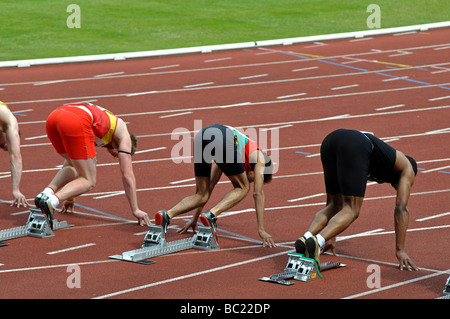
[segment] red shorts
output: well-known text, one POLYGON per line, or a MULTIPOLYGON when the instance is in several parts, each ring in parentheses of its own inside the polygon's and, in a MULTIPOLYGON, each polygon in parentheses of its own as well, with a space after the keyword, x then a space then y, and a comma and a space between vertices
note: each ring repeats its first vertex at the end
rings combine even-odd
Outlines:
POLYGON ((70 159, 87 159, 96 157, 95 144, 95 138, 92 126, 92 116, 82 109, 75 107, 62 106, 53 111, 49 116, 46 122, 46 131, 49 138, 57 153, 62 154, 67 154, 70 159))

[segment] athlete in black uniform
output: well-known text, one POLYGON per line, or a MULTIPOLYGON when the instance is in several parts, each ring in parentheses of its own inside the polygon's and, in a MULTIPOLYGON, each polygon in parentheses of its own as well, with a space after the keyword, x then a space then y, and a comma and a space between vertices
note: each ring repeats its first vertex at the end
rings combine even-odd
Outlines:
POLYGON ((365 193, 367 180, 375 181, 379 183, 389 182, 397 190, 397 194, 394 215, 396 239, 396 253, 400 269, 419 270, 404 251, 406 233, 409 216, 407 205, 410 193, 417 171, 417 165, 414 159, 396 150, 373 135, 353 130, 339 129, 329 134, 324 140, 321 146, 321 159, 323 167, 327 199, 326 207, 318 212, 313 219, 306 234, 295 242, 296 251, 316 260, 319 266, 320 250, 324 248, 326 242, 334 250, 334 238, 343 231, 358 217, 365 193))

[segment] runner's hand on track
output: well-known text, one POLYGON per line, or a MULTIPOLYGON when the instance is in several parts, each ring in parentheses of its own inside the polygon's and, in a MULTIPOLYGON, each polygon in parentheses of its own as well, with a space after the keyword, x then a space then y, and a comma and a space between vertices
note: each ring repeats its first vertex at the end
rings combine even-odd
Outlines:
POLYGON ((192 226, 192 229, 194 234, 196 233, 197 221, 192 219, 186 223, 181 229, 177 230, 177 233, 182 233, 180 234, 186 233, 192 226))
POLYGON ((25 207, 29 206, 29 205, 24 195, 19 191, 14 191, 13 194, 14 200, 11 204, 11 206, 15 206, 18 207, 22 206, 25 207))
POLYGON ((135 211, 137 212, 133 212, 133 214, 138 220, 138 224, 141 226, 145 225, 150 226, 151 224, 150 218, 149 217, 147 213, 143 211, 139 210, 135 211))
POLYGON ((271 248, 276 246, 275 242, 273 240, 272 236, 263 230, 261 230, 260 229, 259 234, 263 242, 263 247, 265 247, 267 246, 271 248))
POLYGON ((405 269, 409 271, 415 270, 416 271, 420 269, 411 261, 411 260, 404 250, 398 250, 396 254, 397 258, 399 261, 399 268, 402 272, 405 269))
POLYGON ((65 200, 62 208, 60 212, 63 213, 74 213, 74 200, 65 200))

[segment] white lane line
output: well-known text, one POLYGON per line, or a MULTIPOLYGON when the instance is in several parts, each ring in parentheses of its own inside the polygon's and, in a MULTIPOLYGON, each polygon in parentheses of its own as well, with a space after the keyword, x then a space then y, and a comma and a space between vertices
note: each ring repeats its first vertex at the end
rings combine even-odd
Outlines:
POLYGON ((178 67, 181 65, 177 64, 172 64, 174 65, 159 66, 157 67, 153 67, 150 69, 154 70, 165 69, 169 68, 178 67))
POLYGON ((160 147, 151 149, 136 151, 135 154, 137 154, 151 152, 159 150, 167 149, 167 147, 160 147))
POLYGON ((46 133, 45 135, 36 136, 32 137, 27 137, 23 139, 27 140, 31 140, 43 138, 47 138, 47 137, 46 133))
POLYGON ((60 250, 49 252, 46 253, 49 255, 51 255, 65 252, 75 250, 92 246, 97 245, 94 243, 90 243, 88 244, 82 245, 68 248, 60 250))
POLYGON ((230 57, 223 57, 225 58, 221 58, 206 60, 204 61, 205 63, 216 62, 228 60, 233 59, 230 57))
POLYGON ((167 118, 181 116, 190 114, 194 113, 191 111, 187 111, 189 112, 185 112, 173 114, 159 116, 159 118, 164 119, 162 118, 167 118))
POLYGON ((354 87, 358 87, 360 85, 358 84, 354 84, 350 85, 338 87, 334 87, 330 89, 332 90, 338 90, 350 88, 354 87))
POLYGON ((319 197, 326 195, 325 193, 318 193, 320 194, 316 194, 308 196, 298 198, 287 200, 289 202, 294 202, 303 200, 312 198, 319 197))
POLYGON ((450 98, 450 94, 449 96, 445 96, 433 98, 429 99, 429 101, 435 101, 445 99, 450 98))
POLYGON ((169 182, 169 184, 175 185, 173 184, 178 184, 186 182, 190 182, 195 181, 195 178, 189 178, 187 179, 176 181, 169 182))
POLYGON ((405 104, 400 104, 396 105, 390 106, 378 108, 375 110, 378 111, 390 109, 397 108, 405 106, 405 104))
POLYGON ((125 294, 152 287, 165 284, 182 280, 207 274, 227 269, 236 267, 255 262, 258 262, 267 259, 283 255, 286 255, 287 251, 281 252, 265 256, 231 264, 202 271, 181 276, 172 278, 165 280, 135 287, 128 289, 122 290, 96 297, 93 299, 103 299, 125 294))
POLYGON ((417 221, 424 221, 436 218, 445 216, 450 215, 450 212, 446 212, 446 213, 439 214, 426 217, 418 219, 415 220, 417 221))
POLYGON ((300 96, 308 94, 306 93, 296 93, 298 94, 294 94, 282 96, 278 96, 277 99, 279 99, 290 98, 300 96))
POLYGON ((442 166, 444 167, 440 167, 426 170, 420 172, 423 173, 428 173, 436 171, 438 171, 450 168, 450 166, 442 166))
POLYGON ((126 72, 117 72, 113 73, 109 73, 105 74, 94 75, 94 77, 107 77, 111 76, 120 75, 124 74, 126 72))
POLYGON ((242 77, 238 78, 241 80, 248 79, 263 77, 269 76, 268 75, 268 74, 258 74, 260 75, 255 75, 242 77))
POLYGON ((382 82, 386 82, 400 80, 406 79, 409 77, 407 76, 404 76, 400 77, 392 77, 387 79, 383 79, 382 82))
POLYGON ((449 270, 445 271, 438 271, 434 273, 416 278, 409 280, 403 281, 398 283, 375 289, 357 294, 356 294, 342 298, 343 299, 353 299, 376 293, 382 291, 398 287, 412 283, 423 280, 449 273, 449 270))
POLYGON ((314 66, 312 67, 303 68, 290 70, 293 72, 297 72, 309 70, 316 69, 319 67, 317 66, 314 66))
POLYGON ((215 83, 213 82, 204 82, 206 83, 202 83, 187 85, 185 85, 184 88, 194 88, 204 86, 211 85, 215 83))

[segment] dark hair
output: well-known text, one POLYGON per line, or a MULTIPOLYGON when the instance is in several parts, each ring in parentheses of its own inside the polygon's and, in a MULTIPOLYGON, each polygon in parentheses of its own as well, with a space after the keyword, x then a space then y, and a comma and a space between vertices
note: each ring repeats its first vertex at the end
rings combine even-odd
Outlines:
POLYGON ((272 180, 273 166, 270 156, 267 153, 263 152, 262 151, 264 158, 265 163, 264 176, 264 183, 267 183, 271 181, 272 180))
POLYGON ((417 175, 417 164, 415 160, 413 160, 415 159, 407 155, 405 155, 406 157, 409 161, 414 171, 415 175, 417 175))
POLYGON ((130 132, 129 133, 132 145, 131 151, 131 155, 134 155, 136 151, 137 147, 137 139, 135 135, 130 132))

